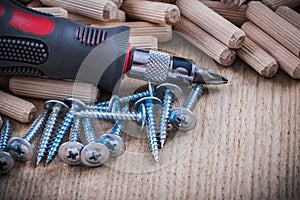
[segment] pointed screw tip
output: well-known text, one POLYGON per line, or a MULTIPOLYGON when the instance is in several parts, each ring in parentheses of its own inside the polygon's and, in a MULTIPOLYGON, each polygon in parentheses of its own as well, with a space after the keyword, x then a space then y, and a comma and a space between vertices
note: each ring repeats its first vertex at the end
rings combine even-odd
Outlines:
POLYGON ((51 161, 52 160, 47 159, 45 163, 45 166, 49 165, 51 161))
POLYGON ((36 166, 38 166, 42 159, 42 157, 37 157, 36 166))

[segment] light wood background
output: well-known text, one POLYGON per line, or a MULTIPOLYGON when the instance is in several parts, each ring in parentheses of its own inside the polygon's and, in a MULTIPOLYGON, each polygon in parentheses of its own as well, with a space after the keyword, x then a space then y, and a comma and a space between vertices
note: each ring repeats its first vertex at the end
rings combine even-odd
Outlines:
MULTIPOLYGON (((176 42, 160 45, 160 48, 194 59, 197 63, 226 75, 230 81, 227 85, 217 86, 210 86, 205 90, 195 110, 198 121, 196 129, 187 133, 172 132, 164 149, 160 151, 160 161, 157 165, 149 155, 147 141, 143 133, 139 133, 134 125, 126 129, 127 150, 125 154, 101 167, 95 168, 89 168, 82 166, 71 167, 62 163, 57 156, 48 167, 41 166, 35 167, 35 160, 25 163, 16 162, 15 168, 8 174, 0 176, 0 199, 275 199, 298 199, 300 195, 300 82, 292 79, 281 70, 271 79, 263 78, 239 59, 230 67, 226 68, 216 65, 208 58, 192 46, 176 42)), ((123 93, 144 84, 138 81, 125 79, 122 83, 123 93)), ((14 130, 12 136, 22 136, 28 125, 20 124, 13 121, 14 130)), ((111 124, 101 122, 96 125, 99 134, 109 131, 111 124)), ((43 102, 39 100, 31 100, 39 109, 42 113, 43 102)), ((38 145, 39 136, 34 143, 34 147, 38 145)), ((106 99, 107 95, 103 94, 101 98, 106 99)))

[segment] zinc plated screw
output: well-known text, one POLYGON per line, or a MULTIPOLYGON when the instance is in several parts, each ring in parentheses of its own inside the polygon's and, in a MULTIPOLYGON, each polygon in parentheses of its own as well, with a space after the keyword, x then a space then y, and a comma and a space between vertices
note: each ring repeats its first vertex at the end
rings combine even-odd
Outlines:
POLYGON ((183 91, 180 87, 174 84, 168 83, 164 83, 157 86, 156 91, 157 96, 162 99, 163 97, 163 102, 161 114, 159 130, 160 136, 159 134, 161 148, 163 148, 165 142, 167 137, 167 131, 169 120, 170 111, 172 106, 173 102, 181 97, 183 91))
POLYGON ((78 165, 81 163, 81 159, 80 155, 81 151, 84 146, 83 144, 79 142, 79 135, 81 124, 81 119, 78 117, 74 117, 74 121, 71 127, 69 139, 69 141, 64 143, 59 147, 58 154, 59 158, 64 162, 69 165, 78 165))
POLYGON ((60 101, 54 100, 50 100, 45 102, 45 108, 46 110, 50 110, 51 108, 51 112, 49 116, 44 129, 42 135, 41 141, 40 141, 37 153, 37 157, 36 166, 40 163, 42 159, 45 155, 47 150, 51 135, 55 128, 59 117, 62 111, 68 109, 68 106, 64 103, 60 101))
POLYGON ((189 96, 185 102, 183 107, 179 108, 174 108, 176 109, 171 110, 170 117, 170 121, 174 127, 181 131, 188 131, 193 129, 196 125, 197 120, 193 112, 192 112, 196 105, 202 93, 203 84, 198 84, 194 86, 194 87, 191 91, 189 95, 189 96))
POLYGON ((146 106, 142 105, 138 107, 138 112, 129 112, 125 113, 117 112, 100 112, 96 111, 84 110, 77 112, 74 113, 75 115, 76 116, 85 118, 102 119, 114 121, 135 121, 143 128, 146 121, 146 114, 145 107, 146 106))
MULTIPOLYGON (((127 103, 131 101, 135 101, 141 98, 146 97, 150 95, 150 93, 147 89, 147 91, 141 92, 126 96, 120 97, 119 98, 120 104, 127 103)), ((95 105, 91 105, 87 106, 87 108, 92 110, 103 111, 103 108, 107 107, 109 105, 110 101, 103 101, 105 102, 101 102, 95 105)))
POLYGON ((72 98, 67 98, 65 101, 66 104, 69 105, 70 109, 68 110, 59 127, 57 131, 50 147, 48 151, 48 155, 46 161, 46 165, 48 165, 53 159, 58 151, 60 145, 64 137, 70 128, 73 122, 74 116, 74 112, 78 110, 83 109, 85 108, 85 104, 79 100, 72 98))
POLYGON ((11 155, 16 159, 23 162, 31 160, 34 154, 34 149, 31 143, 39 132, 40 132, 44 125, 47 118, 48 112, 46 111, 37 117, 24 135, 23 138, 18 137, 14 137, 9 140, 8 143, 8 147, 10 150, 11 155))
POLYGON ((81 160, 84 165, 91 167, 96 167, 107 161, 109 159, 110 155, 108 148, 104 145, 96 142, 95 133, 91 120, 92 119, 87 118, 83 118, 83 119, 82 123, 86 140, 87 145, 82 149, 81 154, 81 160))
POLYGON ((0 174, 3 174, 7 173, 13 169, 14 165, 14 158, 7 152, 4 150, 6 149, 8 140, 11 135, 12 131, 11 125, 9 120, 7 120, 1 131, 0 142, 0 174))
POLYGON ((144 104, 145 105, 147 122, 148 137, 149 147, 151 152, 153 156, 155 161, 158 162, 158 155, 159 141, 156 135, 155 120, 154 113, 154 104, 161 104, 161 102, 159 98, 155 97, 154 96, 153 88, 150 82, 150 80, 148 83, 150 95, 149 97, 145 97, 141 99, 138 100, 134 105, 135 108, 137 108, 144 104))
MULTIPOLYGON (((116 121, 111 133, 105 134, 101 136, 98 140, 98 142, 103 144, 109 149, 110 153, 110 157, 114 158, 120 156, 125 152, 126 148, 125 142, 123 138, 122 137, 122 133, 124 129, 125 123, 126 122, 120 121, 116 121)), ((129 106, 127 105, 122 109, 122 113, 127 112, 128 112, 129 108, 129 106)))

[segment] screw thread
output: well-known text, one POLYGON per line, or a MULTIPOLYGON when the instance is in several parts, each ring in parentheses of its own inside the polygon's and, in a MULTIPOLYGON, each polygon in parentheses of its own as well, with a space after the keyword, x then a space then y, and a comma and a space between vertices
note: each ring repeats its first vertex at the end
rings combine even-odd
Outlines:
POLYGON ((27 131, 23 137, 23 139, 29 142, 30 144, 43 127, 47 118, 47 112, 42 113, 38 118, 35 119, 35 120, 27 131))
POLYGON ((7 143, 10 137, 12 132, 12 128, 9 120, 7 120, 1 131, 0 142, 0 151, 4 151, 6 149, 7 145, 7 143))
POLYGON ((82 111, 76 112, 75 115, 76 116, 87 118, 102 119, 116 121, 139 121, 140 117, 141 118, 140 114, 135 112, 121 113, 100 112, 94 111, 84 110, 82 111))
POLYGON ((202 93, 202 91, 203 85, 201 84, 197 84, 191 91, 189 95, 189 96, 185 102, 183 107, 191 111, 193 111, 193 110, 195 107, 202 93))
MULTIPOLYGON (((134 101, 141 98, 146 97, 150 95, 150 92, 148 91, 143 91, 145 92, 141 92, 126 96, 120 97, 119 101, 121 102, 119 103, 126 103, 132 101, 134 101)), ((95 105, 91 105, 87 106, 87 109, 95 110, 100 111, 107 111, 107 106, 109 105, 109 101, 103 101, 105 102, 101 102, 95 105)))
MULTIPOLYGON (((123 121, 116 121, 114 126, 111 132, 111 133, 120 137, 122 137, 122 133, 125 127, 125 122, 123 121)), ((127 105, 122 109, 122 113, 127 113, 129 109, 129 106, 127 105)))
POLYGON ((78 117, 74 117, 74 121, 71 127, 69 139, 70 142, 78 142, 79 140, 79 135, 81 124, 81 119, 78 117))
POLYGON ((38 157, 43 157, 45 156, 52 133, 54 130, 56 126, 61 110, 61 106, 59 105, 55 106, 54 106, 46 123, 42 136, 38 149, 37 154, 38 157))
POLYGON ((47 163, 51 162, 58 151, 60 144, 61 144, 64 137, 70 128, 73 122, 74 114, 74 110, 72 107, 66 114, 57 131, 55 135, 51 145, 48 151, 48 154, 46 162, 47 163))
POLYGON ((159 134, 161 146, 162 148, 167 137, 168 122, 169 120, 170 110, 172 106, 173 100, 172 95, 169 91, 168 88, 165 92, 162 109, 160 121, 160 136, 159 134))
POLYGON ((156 135, 155 123, 153 110, 154 106, 152 103, 150 103, 146 105, 146 109, 148 133, 148 137, 149 147, 152 154, 155 160, 158 161, 158 153, 159 141, 156 135))
POLYGON ((95 130, 94 129, 92 122, 89 118, 84 118, 82 122, 83 127, 86 140, 87 145, 88 144, 96 142, 95 130))

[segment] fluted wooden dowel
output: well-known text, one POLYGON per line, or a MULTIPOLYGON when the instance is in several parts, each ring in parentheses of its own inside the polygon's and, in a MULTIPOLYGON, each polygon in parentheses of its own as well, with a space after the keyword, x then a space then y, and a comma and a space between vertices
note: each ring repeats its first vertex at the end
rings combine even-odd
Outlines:
POLYGON ((234 50, 230 49, 226 46, 213 37, 196 25, 186 18, 182 16, 181 20, 177 23, 175 24, 174 29, 179 32, 183 33, 183 37, 184 37, 199 49, 205 53, 220 64, 224 66, 228 66, 232 64, 234 61, 236 57, 236 53, 234 50))
POLYGON ((172 39, 172 29, 171 25, 161 24, 156 24, 148 22, 132 22, 118 23, 112 22, 114 23, 102 23, 92 24, 92 26, 101 27, 107 27, 124 26, 128 26, 131 28, 130 32, 130 36, 152 36, 158 39, 159 42, 166 42, 172 39))
POLYGON ((238 7, 240 6, 248 0, 221 0, 221 3, 225 6, 230 8, 234 7, 238 7))
POLYGON ((250 66, 261 75, 265 77, 271 77, 275 75, 278 69, 278 64, 274 57, 273 57, 254 42, 249 38, 246 38, 245 42, 241 48, 237 50, 237 55, 250 66))
POLYGON ((297 12, 290 8, 291 7, 285 6, 281 6, 276 9, 276 13, 293 25, 299 30, 300 30, 300 13, 297 12))
POLYGON ((262 0, 262 2, 273 10, 274 10, 280 6, 288 6, 293 8, 299 6, 300 6, 300 1, 298 0, 262 0))
POLYGON ((246 17, 255 24, 267 33, 293 53, 300 58, 300 31, 294 26, 273 11, 261 2, 257 1, 252 1, 248 3, 246 11, 246 17))
POLYGON ((51 6, 57 6, 62 7, 67 10, 71 12, 72 12, 86 16, 99 20, 105 21, 116 18, 118 8, 115 3, 109 0, 79 0, 75 1, 71 0, 41 0, 41 1, 44 5, 51 6))
POLYGON ((261 47, 276 59, 282 69, 286 72, 292 77, 296 79, 300 79, 300 59, 284 47, 270 36, 258 27, 252 23, 251 22, 247 22, 243 24, 241 28, 244 30, 248 37, 261 47))
POLYGON ((131 48, 146 49, 158 49, 158 42, 157 38, 156 38, 152 36, 132 36, 129 38, 130 46, 131 48))
POLYGON ((99 91, 96 86, 88 83, 77 82, 69 81, 56 80, 35 78, 27 77, 20 77, 16 76, 11 78, 9 84, 9 89, 15 94, 19 96, 23 96, 27 97, 51 100, 49 99, 63 100, 66 98, 71 97, 76 98, 83 101, 88 103, 92 103, 96 102, 99 96, 99 91))
POLYGON ((200 1, 204 4, 231 22, 236 25, 241 25, 246 21, 247 21, 245 14, 246 9, 246 5, 242 5, 233 9, 234 8, 228 8, 224 6, 221 2, 217 1, 200 1))
POLYGON ((179 0, 175 3, 180 9, 182 15, 186 17, 191 21, 192 21, 204 30, 227 46, 231 48, 240 48, 245 40, 245 35, 243 31, 236 26, 214 11, 199 1, 197 0, 179 0))
POLYGON ((180 18, 180 11, 178 7, 176 5, 159 2, 154 2, 142 0, 125 0, 122 5, 121 9, 125 11, 126 13, 130 18, 142 20, 155 23, 164 23, 172 25, 176 23, 180 18))
POLYGON ((31 122, 33 119, 37 110, 35 106, 32 103, 15 96, 12 95, 3 91, 0 91, 0 113, 18 121, 24 123, 31 122))
POLYGON ((55 16, 56 17, 68 18, 68 11, 60 7, 33 7, 32 9, 42 12, 51 14, 55 16))

